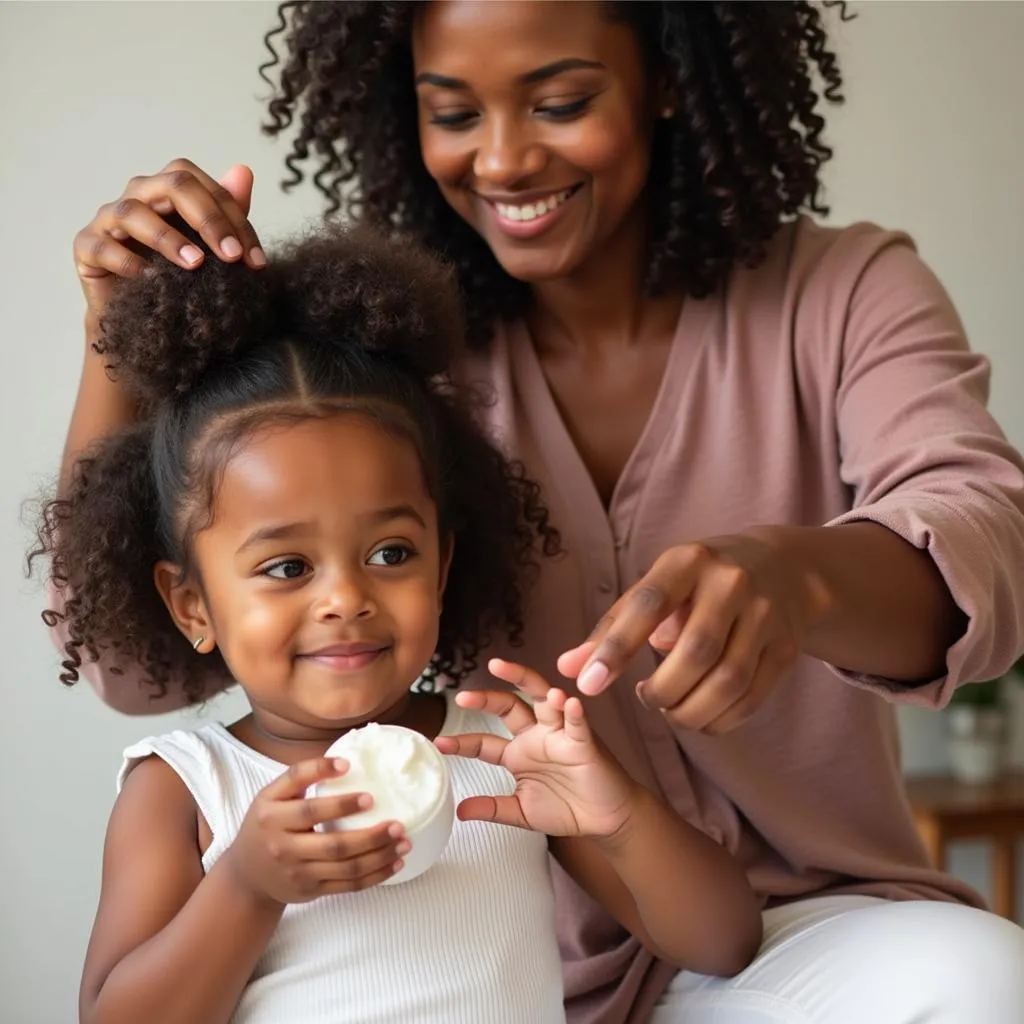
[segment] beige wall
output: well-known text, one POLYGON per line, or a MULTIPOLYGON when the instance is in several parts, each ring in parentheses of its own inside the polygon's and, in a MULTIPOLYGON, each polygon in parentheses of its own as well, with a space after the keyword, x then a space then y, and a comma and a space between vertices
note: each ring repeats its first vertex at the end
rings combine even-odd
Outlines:
MULTIPOLYGON (((215 172, 239 161, 251 163, 258 178, 253 220, 270 238, 317 211, 313 194, 285 199, 275 189, 280 153, 258 133, 262 33, 273 17, 269 3, 200 3, 0 3, 0 301, 4 366, 0 376, 0 606, 0 649, 6 654, 0 748, 2 786, 0 876, 6 887, 0 921, 0 1020, 24 1024, 63 1024, 74 1019, 77 978, 97 893, 102 839, 120 748, 148 731, 169 727, 169 721, 131 720, 110 713, 84 690, 65 692, 55 681, 56 659, 38 622, 39 594, 19 577, 27 536, 16 528, 21 502, 49 477, 56 465, 79 370, 81 305, 69 256, 72 236, 99 203, 114 197, 131 174, 150 171, 183 153, 215 172)), ((829 178, 837 222, 866 218, 910 229, 954 296, 975 343, 995 361, 994 408, 1017 445, 1024 444, 1024 361, 1018 307, 1024 287, 1019 242, 1024 224, 1020 166, 1024 159, 1020 86, 1012 69, 1024 39, 1024 4, 855 4, 862 17, 842 30, 851 103, 832 123, 839 156, 829 178)), ((909 766, 919 768, 942 762, 940 722, 934 715, 903 716, 909 766)), ((983 885, 977 857, 966 849, 954 866, 983 885)))

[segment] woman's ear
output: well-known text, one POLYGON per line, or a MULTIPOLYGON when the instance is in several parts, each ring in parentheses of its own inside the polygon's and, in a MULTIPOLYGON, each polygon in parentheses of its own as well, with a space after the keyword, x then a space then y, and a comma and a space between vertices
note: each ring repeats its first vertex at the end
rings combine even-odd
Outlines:
POLYGON ((154 568, 154 583, 178 628, 198 653, 210 653, 216 646, 216 638, 213 625, 202 593, 197 583, 186 578, 180 566, 168 561, 159 561, 154 568))

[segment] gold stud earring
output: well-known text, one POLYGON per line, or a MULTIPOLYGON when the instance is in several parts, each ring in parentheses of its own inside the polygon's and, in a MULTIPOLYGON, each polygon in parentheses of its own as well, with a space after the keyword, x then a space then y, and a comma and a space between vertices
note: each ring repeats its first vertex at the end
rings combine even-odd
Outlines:
POLYGON ((676 112, 674 107, 670 106, 666 106, 661 112, 661 117, 666 120, 670 119, 674 117, 676 112))
POLYGON ((198 636, 192 645, 194 651, 198 653, 200 647, 205 641, 205 636, 198 636))

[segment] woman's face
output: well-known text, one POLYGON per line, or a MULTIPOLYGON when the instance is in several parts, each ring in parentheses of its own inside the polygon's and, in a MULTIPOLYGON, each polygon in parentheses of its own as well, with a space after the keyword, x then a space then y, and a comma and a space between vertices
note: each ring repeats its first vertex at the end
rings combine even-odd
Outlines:
POLYGON ((643 228, 640 198, 648 173, 652 132, 658 105, 645 73, 640 47, 631 27, 609 19, 606 5, 587 2, 523 2, 457 0, 425 4, 414 26, 413 51, 422 154, 427 169, 454 210, 485 239, 503 268, 516 279, 536 283, 572 275, 625 230, 643 228))

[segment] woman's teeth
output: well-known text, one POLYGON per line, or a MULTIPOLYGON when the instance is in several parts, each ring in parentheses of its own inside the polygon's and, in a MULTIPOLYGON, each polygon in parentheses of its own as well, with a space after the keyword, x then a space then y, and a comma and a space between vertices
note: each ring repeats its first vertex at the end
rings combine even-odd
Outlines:
POLYGON ((574 191, 573 187, 569 188, 534 203, 517 206, 500 203, 494 204, 498 212, 503 218, 512 221, 531 221, 553 210, 571 196, 574 191))

